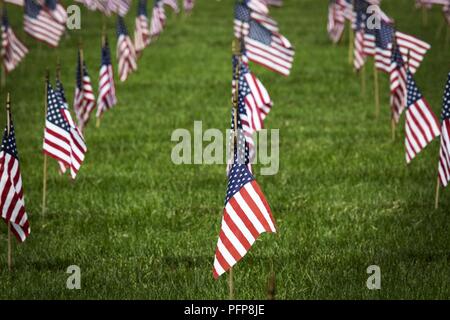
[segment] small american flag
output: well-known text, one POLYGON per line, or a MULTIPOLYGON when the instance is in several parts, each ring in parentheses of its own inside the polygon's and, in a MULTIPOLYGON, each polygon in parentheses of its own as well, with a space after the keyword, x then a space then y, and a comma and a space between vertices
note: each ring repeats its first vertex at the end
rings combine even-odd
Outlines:
POLYGON ((265 14, 260 13, 252 10, 246 5, 242 3, 240 4, 238 3, 235 7, 235 17, 234 24, 235 36, 240 39, 241 34, 248 35, 249 21, 252 19, 259 23, 265 27, 269 30, 273 32, 278 32, 279 30, 277 22, 272 18, 265 14))
POLYGON ((69 107, 65 94, 64 88, 62 83, 59 78, 56 81, 56 86, 55 91, 57 95, 59 95, 60 98, 64 105, 67 110, 69 107))
POLYGON ((85 142, 80 130, 78 129, 73 121, 69 111, 58 93, 54 91, 51 85, 47 81, 47 112, 45 129, 44 134, 43 149, 44 153, 58 161, 61 171, 64 172, 69 168, 72 179, 75 179, 78 172, 84 160, 87 149, 85 142))
POLYGON ((163 4, 169 6, 174 12, 178 14, 180 10, 178 6, 177 0, 162 0, 163 4))
POLYGON ((213 267, 213 275, 216 279, 221 275, 227 271, 241 259, 249 250, 261 233, 268 232, 276 232, 274 219, 267 201, 259 186, 245 164, 239 163, 237 156, 237 149, 235 146, 234 151, 234 161, 228 175, 228 184, 221 226, 213 267))
POLYGON ((447 186, 450 179, 450 72, 449 74, 444 93, 443 102, 442 117, 441 134, 440 155, 438 171, 441 185, 445 187, 447 186))
POLYGON ((405 131, 406 131, 405 139, 406 159, 407 163, 410 163, 412 159, 436 137, 440 134, 439 123, 436 117, 425 99, 420 92, 411 73, 407 70, 407 95, 405 131))
POLYGON ((403 57, 404 61, 406 61, 410 71, 413 75, 417 71, 427 52, 431 47, 429 44, 410 35, 397 31, 396 33, 397 44, 403 57))
POLYGON ((95 98, 90 77, 88 73, 86 65, 84 60, 82 60, 81 53, 79 50, 78 56, 78 60, 76 74, 76 82, 74 104, 74 109, 77 116, 78 124, 80 129, 83 130, 89 120, 90 116, 96 105, 95 98))
POLYGON ((10 222, 10 228, 18 240, 23 243, 30 234, 30 227, 25 207, 21 174, 20 170, 19 159, 16 142, 14 127, 12 120, 10 121, 5 129, 0 150, 0 193, 2 196, 2 201, 0 202, 1 216, 6 223, 10 222))
MULTIPOLYGON (((239 95, 239 103, 242 103, 245 107, 246 112, 248 119, 248 124, 252 131, 252 133, 261 129, 265 126, 263 122, 273 105, 273 103, 267 91, 260 81, 256 77, 248 68, 245 64, 241 64, 241 68, 238 81, 239 95)), ((233 79, 237 80, 237 74, 233 79)))
POLYGON ((25 0, 25 5, 24 28, 25 32, 36 39, 44 42, 53 47, 58 47, 59 41, 65 30, 65 26, 55 21, 53 17, 37 3, 33 0, 25 0))
POLYGON ((360 7, 356 2, 355 11, 356 14, 354 26, 355 31, 354 46, 354 59, 353 64, 356 71, 360 70, 364 65, 366 61, 366 55, 364 52, 364 40, 365 28, 367 16, 365 10, 364 12, 364 7, 360 7))
POLYGON ((2 15, 2 23, 1 27, 2 35, 2 42, 1 55, 3 63, 4 69, 6 72, 10 72, 15 69, 25 56, 28 52, 28 50, 22 42, 18 39, 13 31, 10 26, 7 15, 6 7, 4 5, 2 15))
POLYGON ((251 9, 252 11, 257 12, 264 15, 268 15, 269 13, 269 9, 267 4, 265 0, 244 0, 243 3, 245 5, 251 9))
POLYGON ((147 0, 139 0, 137 16, 135 20, 135 24, 134 43, 137 56, 142 52, 144 48, 150 44, 150 33, 147 12, 147 0))
POLYGON ((406 93, 407 69, 399 50, 397 46, 393 46, 392 51, 391 60, 390 75, 390 104, 392 117, 398 124, 399 118, 405 107, 406 103, 406 93))
POLYGON ((328 9, 328 16, 327 29, 329 37, 333 43, 338 43, 342 36, 343 32, 345 28, 345 18, 342 9, 339 4, 334 1, 330 1, 328 9))
POLYGON ((375 65, 377 69, 384 72, 389 73, 391 64, 391 51, 392 43, 394 39, 394 33, 395 31, 393 26, 385 21, 380 21, 380 29, 376 29, 375 54, 375 65))
POLYGON ((184 11, 187 12, 191 12, 195 4, 195 0, 185 0, 183 1, 184 11))
POLYGON ((111 61, 110 49, 108 43, 106 36, 104 42, 102 46, 101 54, 102 56, 101 61, 101 65, 99 79, 99 89, 97 105, 97 113, 96 115, 99 119, 105 111, 113 107, 117 102, 115 90, 114 76, 111 61))
POLYGON ((255 21, 251 20, 249 23, 250 26, 248 35, 244 37, 246 53, 249 60, 261 65, 270 70, 274 71, 283 75, 288 76, 292 67, 295 52, 290 42, 283 36, 277 33, 270 32, 269 30, 255 21))
POLYGON ((150 36, 153 38, 159 36, 163 30, 165 24, 166 18, 165 12, 162 0, 155 0, 154 6, 153 6, 151 22, 150 29, 150 36))
POLYGON ((119 16, 124 17, 128 12, 130 8, 131 4, 131 0, 114 0, 114 1, 116 4, 116 9, 115 11, 119 16))
POLYGON ((344 18, 349 21, 353 24, 355 21, 356 16, 356 12, 353 7, 353 0, 336 0, 342 11, 344 18))
POLYGON ((65 25, 67 21, 68 16, 67 15, 66 9, 60 4, 59 4, 57 0, 45 0, 45 7, 50 15, 54 18, 55 21, 61 24, 65 25))
POLYGON ((118 68, 119 78, 122 82, 125 81, 132 72, 137 70, 137 59, 135 50, 132 42, 128 34, 123 18, 120 16, 118 16, 117 27, 117 35, 118 39, 117 42, 117 52, 118 68))

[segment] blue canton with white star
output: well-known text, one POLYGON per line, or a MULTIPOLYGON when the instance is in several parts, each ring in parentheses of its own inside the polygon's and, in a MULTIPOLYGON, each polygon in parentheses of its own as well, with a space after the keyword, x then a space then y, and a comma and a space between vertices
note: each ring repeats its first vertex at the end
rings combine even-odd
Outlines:
POLYGON ((250 9, 245 5, 241 4, 237 4, 235 7, 235 19, 244 22, 250 22, 250 9))
POLYGON ((272 41, 272 35, 270 31, 252 19, 249 23, 250 26, 249 37, 250 38, 254 40, 262 43, 266 45, 270 45, 272 41))
POLYGON ((442 120, 450 119, 450 72, 448 75, 448 79, 446 85, 443 98, 443 105, 442 114, 441 116, 442 120))
POLYGON ((422 98, 422 95, 419 90, 413 77, 409 71, 407 71, 407 107, 411 106, 413 104, 422 98))
POLYGON ((7 128, 5 128, 4 133, 2 140, 2 143, 0 151, 7 153, 13 157, 17 159, 19 159, 17 150, 14 126, 11 118, 10 125, 10 131, 9 136, 7 132, 7 128))
POLYGON ((25 14, 30 17, 32 18, 36 18, 39 14, 41 10, 41 6, 33 0, 25 0, 25 14))
POLYGON ((228 176, 227 195, 226 193, 225 206, 231 198, 246 184, 254 180, 254 178, 245 165, 234 162, 228 176))
POLYGON ((117 25, 117 37, 119 37, 121 35, 128 35, 128 33, 127 29, 125 25, 124 19, 120 16, 118 16, 117 25))
POLYGON ((143 16, 147 17, 147 0, 139 0, 138 10, 137 15, 140 16, 142 15, 143 16))
POLYGON ((47 88, 48 92, 47 99, 47 120, 53 124, 70 133, 70 127, 66 120, 63 116, 61 110, 65 108, 64 104, 59 96, 53 89, 49 82, 47 88))
POLYGON ((376 31, 376 47, 383 49, 387 49, 390 43, 392 43, 392 39, 394 34, 394 30, 393 26, 383 21, 381 21, 381 26, 379 27, 381 28, 376 31))

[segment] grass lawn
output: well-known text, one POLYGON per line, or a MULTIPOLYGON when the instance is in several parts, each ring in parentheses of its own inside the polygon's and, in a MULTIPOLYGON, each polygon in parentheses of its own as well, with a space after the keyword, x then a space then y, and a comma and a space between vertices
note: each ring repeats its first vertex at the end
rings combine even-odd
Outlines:
MULTIPOLYGON (((106 114, 98 130, 92 121, 86 130, 88 155, 76 181, 58 175, 56 161, 49 160, 48 211, 41 215, 43 157, 41 152, 44 120, 44 76, 46 67, 54 70, 58 55, 62 65, 62 77, 69 101, 73 100, 77 45, 82 36, 88 70, 97 91, 102 19, 100 13, 82 9, 82 29, 71 32, 58 49, 50 49, 23 35, 20 8, 9 5, 10 23, 31 50, 29 56, 9 77, 0 97, 4 102, 6 90, 10 90, 27 205, 32 233, 26 243, 13 246, 14 272, 8 273, 6 266, 7 247, 6 226, 0 224, 0 298, 19 299, 223 299, 228 297, 227 275, 215 281, 212 276, 212 264, 219 231, 226 186, 225 165, 173 165, 170 156, 174 143, 169 140, 175 128, 193 129, 194 120, 203 120, 203 128, 228 128, 230 117, 231 48, 234 0, 198 0, 191 17, 169 15, 167 28, 159 40, 145 50, 137 73, 117 86, 119 105, 106 114), (66 268, 71 265, 81 266, 82 290, 66 290, 66 268)), ((440 209, 434 211, 434 202, 439 142, 435 141, 407 167, 405 163, 403 117, 395 142, 391 142, 388 77, 380 74, 381 116, 375 120, 372 63, 367 65, 367 91, 365 97, 360 94, 360 80, 347 61, 347 34, 340 45, 332 46, 326 34, 327 0, 285 0, 284 7, 270 11, 278 21, 282 32, 297 47, 293 73, 287 79, 252 64, 252 69, 268 89, 275 105, 266 122, 266 128, 280 129, 280 170, 276 176, 257 176, 258 181, 266 195, 278 224, 279 234, 264 234, 234 270, 235 297, 239 299, 266 299, 267 280, 272 268, 276 275, 276 299, 395 299, 450 298, 450 190, 441 191, 440 209), (381 267, 382 290, 368 290, 366 267, 374 264, 381 267)), ((424 26, 412 0, 383 1, 383 9, 396 20, 398 29, 415 35, 433 45, 415 78, 436 114, 440 114, 443 90, 450 64, 444 33, 436 37, 436 31, 442 19, 440 9, 435 8, 428 15, 428 24, 424 26)), ((115 19, 110 17, 107 23, 111 46, 115 51, 115 19)), ((131 33, 134 28, 135 0, 126 22, 131 33)), ((0 123, 5 123, 5 112, 0 112, 0 123)))

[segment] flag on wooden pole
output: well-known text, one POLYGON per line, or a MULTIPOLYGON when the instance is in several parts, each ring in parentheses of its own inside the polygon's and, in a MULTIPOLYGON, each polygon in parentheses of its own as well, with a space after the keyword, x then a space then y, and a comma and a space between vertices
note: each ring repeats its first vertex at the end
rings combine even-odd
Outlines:
POLYGON ((439 158, 438 174, 440 183, 443 187, 447 186, 450 180, 450 73, 449 73, 447 82, 445 87, 443 99, 443 104, 441 117, 442 121, 441 128, 441 138, 439 158))
POLYGON ((0 150, 0 193, 2 196, 2 200, 0 203, 1 216, 8 225, 10 229, 19 241, 24 242, 30 233, 30 228, 28 218, 25 207, 21 174, 20 170, 19 159, 16 143, 15 132, 8 101, 7 108, 7 124, 4 133, 0 150))
POLYGON ((76 73, 76 83, 74 99, 74 110, 76 114, 80 130, 83 130, 90 118, 91 113, 95 109, 96 103, 91 81, 90 77, 87 70, 86 64, 84 60, 83 53, 82 49, 79 49, 78 55, 78 59, 76 73))
POLYGON ((8 72, 8 73, 15 69, 18 65, 24 58, 28 52, 28 50, 24 44, 17 38, 10 25, 8 19, 7 15, 6 6, 3 6, 3 9, 1 23, 2 41, 1 54, 3 65, 4 71, 8 72))
POLYGON ((137 70, 137 58, 134 46, 129 36, 126 28, 125 23, 122 17, 118 16, 117 27, 117 52, 118 68, 119 78, 123 83, 128 77, 128 75, 137 70))
POLYGON ((117 102, 115 86, 113 68, 112 69, 110 50, 108 43, 107 37, 105 36, 101 51, 102 59, 99 78, 99 89, 97 105, 97 118, 100 118, 105 111, 112 108, 117 102))
POLYGON ((135 20, 134 44, 137 56, 145 49, 143 48, 147 47, 150 43, 150 33, 147 12, 147 0, 139 0, 137 16, 135 20))

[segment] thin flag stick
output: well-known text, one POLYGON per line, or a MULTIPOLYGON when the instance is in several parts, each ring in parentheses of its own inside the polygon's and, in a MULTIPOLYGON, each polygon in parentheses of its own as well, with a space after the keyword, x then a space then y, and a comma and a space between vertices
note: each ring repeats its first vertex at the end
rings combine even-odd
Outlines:
MULTIPOLYGON (((8 250, 7 255, 8 269, 11 273, 12 267, 12 245, 11 226, 11 222, 8 220, 7 226, 8 230, 8 250)), ((7 120, 7 136, 9 136, 10 132, 11 117, 10 106, 10 94, 8 91, 7 96, 6 106, 7 120)))
POLYGON ((378 73, 375 62, 374 63, 374 70, 373 68, 374 76, 374 86, 375 104, 375 118, 378 119, 380 111, 380 104, 379 100, 380 100, 379 94, 379 90, 378 73))
MULTIPOLYGON (((46 153, 44 153, 43 172, 43 185, 42 206, 42 215, 46 214, 45 213, 46 207, 46 203, 47 183, 47 158, 48 158, 46 153)), ((47 84, 49 80, 49 73, 47 69, 44 84, 45 82, 45 87, 44 91, 45 93, 44 100, 45 118, 46 120, 48 106, 47 105, 47 94, 48 96, 47 88, 47 84)))
POLYGON ((435 209, 438 209, 439 203, 439 196, 440 184, 440 180, 438 175, 436 187, 435 202, 435 209))
POLYGON ((365 68, 364 64, 361 68, 360 72, 361 82, 361 92, 362 96, 365 96, 366 92, 366 75, 365 68))

